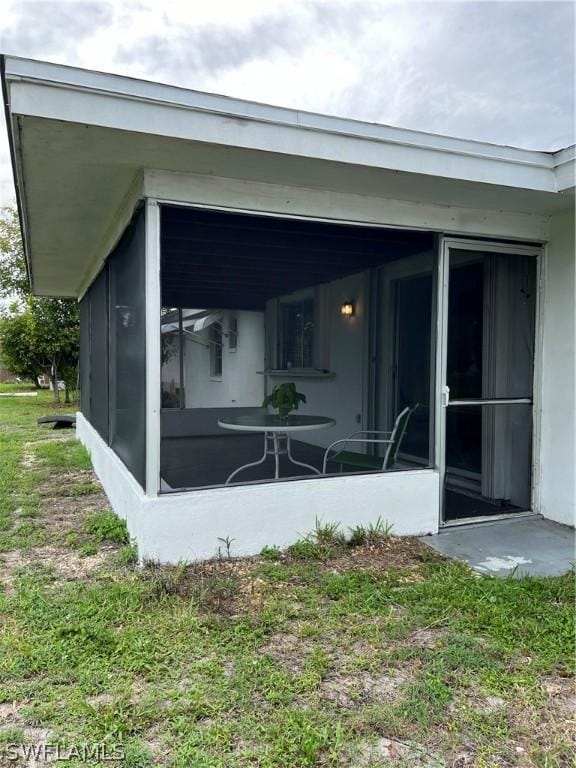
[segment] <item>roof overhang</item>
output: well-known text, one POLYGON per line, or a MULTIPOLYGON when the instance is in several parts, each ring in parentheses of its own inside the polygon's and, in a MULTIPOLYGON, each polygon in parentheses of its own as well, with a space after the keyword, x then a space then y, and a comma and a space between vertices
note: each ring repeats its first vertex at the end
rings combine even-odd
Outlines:
POLYGON ((78 295, 90 266, 114 236, 116 213, 136 197, 145 170, 174 171, 276 183, 294 187, 322 189, 430 204, 548 215, 573 205, 575 162, 574 147, 557 153, 537 152, 429 134, 265 105, 127 78, 8 56, 1 58, 3 90, 17 193, 31 278, 35 292, 50 295, 78 295))

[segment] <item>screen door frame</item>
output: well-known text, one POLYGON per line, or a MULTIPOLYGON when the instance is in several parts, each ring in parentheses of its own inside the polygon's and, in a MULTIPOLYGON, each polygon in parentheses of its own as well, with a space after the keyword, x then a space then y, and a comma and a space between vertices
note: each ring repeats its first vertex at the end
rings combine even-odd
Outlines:
MULTIPOLYGON (((447 382, 447 367, 450 273, 450 251, 455 250, 465 250, 483 253, 495 253, 524 256, 536 259, 536 290, 534 368, 532 387, 532 435, 531 508, 530 512, 513 512, 490 516, 490 520, 505 517, 512 517, 535 513, 539 511, 538 489, 539 444, 540 424, 540 382, 542 355, 542 336, 541 332, 543 247, 538 245, 510 243, 478 239, 461 239, 457 237, 442 236, 439 243, 438 266, 438 298, 436 364, 436 409, 435 452, 439 475, 440 511, 440 527, 465 522, 480 522, 485 518, 473 518, 455 521, 445 521, 445 484, 447 467, 446 456, 446 420, 448 408, 460 401, 451 400, 447 382)), ((526 398, 503 398, 497 402, 508 403, 526 403, 526 398)), ((482 403, 484 399, 477 399, 478 406, 482 403)))

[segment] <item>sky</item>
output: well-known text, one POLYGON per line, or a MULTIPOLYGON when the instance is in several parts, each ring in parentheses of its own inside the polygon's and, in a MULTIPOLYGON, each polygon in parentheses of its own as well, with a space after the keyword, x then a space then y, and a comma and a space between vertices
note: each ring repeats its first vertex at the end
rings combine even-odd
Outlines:
MULTIPOLYGON (((0 0, 0 52, 132 76, 268 103, 424 131, 541 150, 554 150, 574 143, 575 3, 537 0, 427 2, 371 0, 152 0, 0 0)), ((14 197, 5 126, 0 116, 0 205, 12 204, 14 197)))

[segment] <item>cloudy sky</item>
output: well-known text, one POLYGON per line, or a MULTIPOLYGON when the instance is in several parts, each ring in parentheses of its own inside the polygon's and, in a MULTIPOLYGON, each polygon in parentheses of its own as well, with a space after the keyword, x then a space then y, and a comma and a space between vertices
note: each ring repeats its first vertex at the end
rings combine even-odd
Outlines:
MULTIPOLYGON (((556 149, 574 143, 574 28, 575 6, 573 2, 489 2, 426 2, 371 0, 167 0, 0 0, 0 52, 134 76, 270 103, 421 130, 543 150, 556 149)), ((3 122, 0 126, 0 204, 10 203, 14 198, 3 122)))

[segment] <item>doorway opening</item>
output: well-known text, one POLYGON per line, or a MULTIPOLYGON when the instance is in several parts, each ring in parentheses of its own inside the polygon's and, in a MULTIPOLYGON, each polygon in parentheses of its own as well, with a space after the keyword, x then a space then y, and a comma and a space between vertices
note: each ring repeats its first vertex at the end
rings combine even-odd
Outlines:
POLYGON ((447 256, 448 294, 444 301, 446 335, 443 409, 444 423, 443 518, 446 523, 465 519, 530 511, 532 504, 533 375, 534 371, 537 265, 535 256, 517 253, 475 250, 449 246, 447 256))

